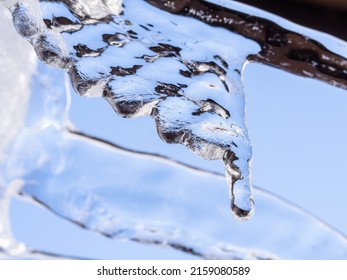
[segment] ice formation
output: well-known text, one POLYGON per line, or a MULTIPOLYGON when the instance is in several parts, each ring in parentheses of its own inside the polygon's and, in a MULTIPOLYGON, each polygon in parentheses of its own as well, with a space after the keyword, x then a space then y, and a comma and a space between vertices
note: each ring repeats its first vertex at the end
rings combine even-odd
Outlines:
MULTIPOLYGON (((43 62, 66 70, 77 93, 86 97, 104 97, 118 114, 126 118, 150 115, 154 119, 158 133, 165 142, 182 144, 209 161, 217 159, 224 161, 231 198, 231 207, 237 217, 247 220, 253 213, 253 198, 250 175, 251 148, 244 119, 244 96, 242 84, 242 69, 247 60, 254 59, 304 75, 322 79, 343 87, 345 82, 344 59, 322 48, 316 42, 277 26, 273 31, 268 20, 259 25, 259 34, 272 29, 274 36, 256 37, 242 33, 248 28, 240 30, 241 36, 229 31, 239 19, 244 19, 244 14, 240 12, 233 18, 228 8, 224 10, 230 20, 214 21, 216 15, 220 15, 217 4, 221 1, 137 1, 133 0, 117 1, 8 1, 3 1, 11 11, 16 30, 33 45, 37 55, 43 62), (290 56, 282 56, 281 48, 287 50, 294 47, 285 45, 292 36, 307 43, 307 49, 314 48, 317 53, 297 51, 290 56), (158 6, 176 15, 158 10, 158 6), (272 54, 278 54, 275 60, 272 54)), ((110 237, 170 246, 204 258, 275 258, 280 250, 280 257, 297 256, 301 257, 324 256, 336 257, 332 248, 341 248, 339 259, 346 255, 346 240, 328 228, 317 230, 317 221, 285 206, 282 213, 303 222, 302 231, 308 230, 314 236, 304 252, 291 244, 289 235, 280 236, 278 242, 260 241, 256 231, 248 232, 246 227, 235 224, 221 205, 223 193, 220 183, 224 183, 220 176, 182 165, 169 168, 162 157, 132 152, 101 140, 73 131, 66 131, 67 105, 63 78, 53 78, 54 74, 39 69, 39 80, 49 84, 51 95, 43 98, 29 111, 26 126, 11 148, 12 157, 6 165, 3 182, 22 184, 19 193, 29 196, 65 218, 110 237), (187 201, 188 188, 199 205, 187 201), (289 245, 278 248, 283 241, 289 245), (95 178, 87 174, 99 174, 95 178), (78 178, 74 174, 85 174, 78 178)), ((273 215, 279 202, 260 191, 259 202, 266 205, 251 228, 259 228, 269 214, 273 215)), ((258 18, 247 17, 250 21, 243 27, 252 26, 258 18)), ((283 229, 289 226, 282 220, 283 229)), ((300 240, 300 229, 295 234, 300 240)), ((277 223, 282 224, 279 214, 277 223)))
MULTIPOLYGON (((40 59, 46 63, 66 69, 69 74, 75 89, 80 95, 91 96, 102 96, 109 102, 116 112, 124 117, 150 116, 155 120, 160 137, 168 143, 179 143, 186 146, 195 153, 209 160, 219 159, 224 161, 231 197, 231 206, 235 214, 241 218, 247 218, 253 214, 253 203, 249 171, 251 158, 251 149, 244 121, 244 97, 241 79, 241 71, 247 55, 258 52, 258 46, 253 42, 225 30, 204 26, 203 30, 192 19, 159 13, 157 9, 144 1, 124 1, 124 8, 121 14, 110 13, 106 17, 104 12, 90 14, 86 14, 87 8, 68 2, 47 1, 10 4, 15 26, 18 32, 32 43, 40 59)), ((109 5, 105 8, 101 5, 100 11, 104 11, 109 5)))

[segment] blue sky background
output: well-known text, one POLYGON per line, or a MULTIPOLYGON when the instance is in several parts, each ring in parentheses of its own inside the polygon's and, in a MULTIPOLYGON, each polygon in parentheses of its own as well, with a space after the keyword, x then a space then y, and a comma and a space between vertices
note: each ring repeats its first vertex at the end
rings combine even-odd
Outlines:
POLYGON ((341 231, 347 234, 347 224, 344 217, 347 213, 347 205, 346 201, 347 193, 346 187, 347 177, 346 166, 347 148, 346 144, 347 136, 347 127, 346 123, 347 115, 346 107, 347 103, 347 91, 310 79, 300 77, 261 65, 251 64, 246 68, 245 77, 245 82, 247 105, 248 125, 253 146, 253 173, 254 183, 283 197, 313 213, 341 231))

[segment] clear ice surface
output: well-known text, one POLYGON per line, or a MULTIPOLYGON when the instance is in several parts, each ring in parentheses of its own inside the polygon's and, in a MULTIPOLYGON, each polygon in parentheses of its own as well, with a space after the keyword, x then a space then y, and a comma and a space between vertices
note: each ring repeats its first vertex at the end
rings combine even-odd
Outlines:
POLYGON ((251 157, 251 148, 244 120, 244 97, 241 79, 242 68, 248 55, 256 52, 260 49, 254 42, 223 29, 216 29, 206 25, 202 30, 200 24, 196 24, 196 20, 169 14, 165 12, 158 13, 158 9, 143 1, 130 1, 123 2, 124 8, 120 15, 110 11, 108 16, 103 11, 108 9, 101 4, 100 13, 86 14, 86 8, 68 2, 49 2, 45 1, 28 3, 24 2, 10 5, 16 30, 32 43, 39 58, 46 63, 66 69, 70 76, 74 88, 80 95, 105 97, 117 113, 124 117, 151 116, 155 121, 158 133, 162 139, 168 143, 179 143, 186 146, 195 153, 209 160, 224 160, 231 199, 231 206, 234 213, 242 219, 249 218, 253 213, 253 202, 249 172, 251 157))
MULTIPOLYGON (((28 196, 64 218, 109 237, 167 246, 204 258, 253 258, 257 259, 284 258, 345 258, 347 250, 346 238, 305 213, 262 191, 256 190, 257 203, 262 206, 257 217, 247 224, 240 224, 229 216, 224 187, 225 180, 223 176, 198 169, 157 155, 133 151, 93 136, 78 132, 68 120, 69 94, 62 72, 50 70, 40 62, 31 87, 35 95, 23 94, 7 100, 24 109, 19 116, 18 128, 5 124, 4 131, 11 127, 16 141, 4 140, 8 157, 1 171, 2 193, 10 190, 18 195, 28 196), (281 232, 266 238, 267 232, 274 225, 279 225, 281 232), (293 230, 289 221, 294 219, 299 227, 293 230)), ((251 148, 244 120, 244 98, 241 73, 248 56, 259 52, 260 48, 255 42, 227 30, 206 25, 194 19, 162 12, 144 1, 126 0, 122 9, 119 1, 98 2, 42 1, 4 1, 12 13, 14 24, 18 32, 34 46, 37 56, 44 62, 66 70, 77 93, 90 97, 104 97, 118 114, 124 117, 150 116, 154 118, 159 136, 167 143, 179 143, 206 159, 221 159, 224 163, 234 213, 241 218, 249 218, 253 213, 253 197, 250 180, 249 167, 251 159, 251 148)), ((34 60, 28 70, 22 69, 25 74, 23 79, 28 79, 36 65, 34 60)), ((24 250, 22 245, 13 244, 17 251, 24 250)), ((6 237, 5 222, 2 231, 6 237)), ((19 85, 27 85, 25 80, 19 85)))
MULTIPOLYGON (((11 148, 11 158, 7 159, 4 182, 14 195, 42 205, 59 216, 92 231, 96 231, 109 238, 133 241, 138 243, 151 244, 177 249, 200 258, 213 259, 335 258, 347 258, 347 243, 345 237, 303 211, 272 195, 256 188, 255 195, 259 205, 257 213, 248 223, 241 223, 230 215, 224 176, 199 169, 153 154, 130 150, 96 137, 84 134, 73 129, 70 124, 66 124, 69 107, 69 92, 64 89, 64 74, 39 63, 32 87, 35 91, 29 106, 25 125, 11 148)), ((39 258, 45 256, 31 252, 30 246, 20 257, 39 258)))

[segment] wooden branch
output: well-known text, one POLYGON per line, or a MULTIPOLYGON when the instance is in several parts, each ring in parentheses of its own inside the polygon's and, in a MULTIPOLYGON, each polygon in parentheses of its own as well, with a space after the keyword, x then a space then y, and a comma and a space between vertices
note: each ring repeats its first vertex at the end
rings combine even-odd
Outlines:
POLYGON ((249 61, 255 61, 269 65, 292 73, 301 76, 313 78, 320 80, 341 88, 347 89, 347 59, 330 51, 318 42, 296 32, 286 29, 267 19, 250 15, 201 0, 178 0, 174 1, 152 0, 145 0, 157 7, 172 13, 192 17, 212 26, 222 27, 241 35, 258 43, 261 47, 261 51, 248 57, 249 61))

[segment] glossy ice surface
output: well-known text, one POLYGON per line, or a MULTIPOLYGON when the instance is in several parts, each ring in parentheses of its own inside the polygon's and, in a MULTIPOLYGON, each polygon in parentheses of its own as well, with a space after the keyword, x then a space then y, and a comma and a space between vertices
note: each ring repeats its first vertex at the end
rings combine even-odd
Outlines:
MULTIPOLYGON (((15 140, 9 149, 9 156, 2 170, 2 184, 45 205, 59 215, 106 236, 169 246, 205 258, 322 258, 346 258, 346 242, 344 237, 325 226, 321 228, 319 222, 274 197, 260 191, 256 192, 259 215, 244 226, 230 216, 223 176, 211 173, 155 155, 132 151, 76 131, 68 124, 69 94, 65 87, 65 79, 59 70, 48 70, 46 66, 39 64, 33 88, 36 92, 28 104, 28 92, 16 105, 29 111, 21 117, 24 128, 14 130, 15 140), (274 224, 281 225, 282 232, 275 238, 265 238, 264 228, 271 228, 274 224), (301 225, 294 233, 289 222, 294 219, 301 225), (304 238, 309 233, 311 237, 310 243, 304 238), (306 246, 293 246, 302 243, 306 246), (41 95, 37 95, 41 86, 41 95)), ((37 56, 44 62, 66 70, 77 93, 89 97, 104 97, 118 114, 125 117, 151 116, 155 121, 158 133, 165 142, 183 144, 195 153, 208 160, 221 159, 225 165, 233 212, 240 218, 249 218, 253 213, 253 199, 249 171, 251 148, 244 120, 244 98, 241 73, 247 57, 259 51, 259 46, 254 42, 221 28, 212 27, 193 19, 160 11, 144 1, 127 0, 122 10, 119 3, 75 2, 43 1, 5 2, 11 11, 17 31, 34 45, 37 56)), ((25 73, 29 76, 35 67, 35 61, 25 73)))
POLYGON ((122 15, 118 15, 120 7, 109 10, 109 7, 116 7, 118 3, 109 3, 100 7, 100 12, 92 7, 64 2, 21 3, 10 6, 17 31, 32 43, 38 56, 46 63, 66 69, 70 76, 74 88, 80 95, 105 97, 116 112, 124 117, 151 116, 155 121, 159 135, 166 142, 183 144, 195 153, 209 160, 219 159, 224 161, 231 198, 231 206, 237 217, 247 218, 253 214, 253 202, 249 172, 251 157, 251 149, 244 121, 244 98, 241 80, 241 71, 247 55, 258 51, 258 46, 253 42, 225 30, 206 26, 202 27, 193 20, 161 12, 144 1, 125 1, 122 15), (88 14, 87 10, 93 10, 93 14, 88 14))

